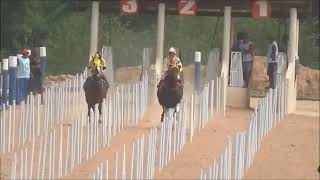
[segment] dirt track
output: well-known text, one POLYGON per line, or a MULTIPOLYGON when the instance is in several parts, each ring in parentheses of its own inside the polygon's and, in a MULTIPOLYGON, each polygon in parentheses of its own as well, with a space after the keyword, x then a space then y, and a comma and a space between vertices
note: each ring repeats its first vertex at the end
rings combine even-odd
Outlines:
MULTIPOLYGON (((319 179, 319 175, 316 171, 320 164, 319 157, 319 101, 298 101, 296 113, 283 121, 266 136, 262 143, 261 149, 257 152, 252 165, 244 178, 253 179, 287 179, 291 178, 296 179, 319 179)), ((187 178, 192 179, 199 178, 199 172, 200 168, 206 168, 217 158, 224 147, 224 143, 227 137, 232 137, 236 131, 248 129, 250 110, 228 108, 227 113, 225 118, 218 118, 211 121, 201 133, 195 135, 192 143, 187 143, 181 154, 164 169, 159 173, 155 174, 156 178, 175 179, 183 179, 187 178)), ((158 124, 161 111, 159 104, 149 108, 145 117, 137 127, 130 127, 121 132, 111 140, 111 147, 98 152, 91 160, 77 167, 70 175, 64 178, 88 178, 100 163, 107 159, 113 165, 114 161, 114 153, 121 150, 123 144, 126 144, 126 157, 130 158, 131 145, 134 139, 146 132, 151 127, 158 124)), ((10 154, 1 160, 1 178, 8 177, 11 159, 10 154)), ((114 171, 112 165, 110 171, 112 179, 114 171)), ((38 162, 36 157, 33 162, 38 162)), ((127 163, 127 169, 129 169, 129 163, 127 163)))
MULTIPOLYGON (((315 171, 319 165, 319 116, 315 116, 320 111, 316 108, 319 102, 302 101, 298 101, 297 112, 304 115, 291 115, 270 132, 263 141, 261 148, 257 153, 253 164, 244 178, 253 179, 317 179, 320 175, 315 171), (304 106, 312 104, 312 108, 304 106)), ((159 173, 154 174, 156 179, 194 179, 199 177, 199 172, 200 168, 206 168, 217 158, 224 147, 225 139, 234 135, 236 131, 247 129, 249 122, 251 111, 240 109, 232 109, 228 108, 225 119, 218 118, 211 121, 201 133, 195 135, 192 143, 188 142, 182 152, 169 165, 159 173)), ((122 148, 122 144, 130 145, 134 139, 143 133, 146 133, 148 128, 155 124, 159 124, 158 120, 160 112, 160 107, 156 105, 150 108, 144 120, 140 123, 138 127, 129 128, 115 137, 111 143, 111 148, 99 152, 93 160, 77 168, 75 172, 67 178, 76 177, 80 177, 84 178, 94 171, 98 164, 104 160, 109 159, 109 161, 114 162, 114 153, 122 148)), ((113 178, 114 171, 112 168, 110 172, 113 178)), ((126 153, 127 157, 130 157, 131 153, 126 153)), ((126 146, 128 152, 131 146, 126 146)), ((128 164, 127 168, 130 168, 128 164)))
POLYGON ((253 165, 249 169, 244 178, 249 179, 319 179, 319 173, 316 171, 319 166, 319 118, 315 118, 299 115, 290 115, 287 119, 281 122, 278 127, 270 131, 270 133, 265 138, 260 149, 257 153, 253 165))

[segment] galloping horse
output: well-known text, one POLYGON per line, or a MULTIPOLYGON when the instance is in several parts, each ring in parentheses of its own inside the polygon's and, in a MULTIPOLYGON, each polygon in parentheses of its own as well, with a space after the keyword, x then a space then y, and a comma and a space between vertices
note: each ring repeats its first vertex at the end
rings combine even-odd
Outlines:
MULTIPOLYGON (((98 106, 100 118, 102 113, 101 110, 102 103, 105 98, 106 98, 109 86, 108 82, 105 82, 101 76, 101 69, 99 66, 95 66, 93 70, 93 75, 88 77, 85 82, 83 86, 83 88, 85 92, 85 96, 88 107, 88 117, 90 117, 90 112, 91 108, 93 111, 96 104, 100 104, 98 106)), ((99 119, 99 123, 101 123, 101 119, 99 119)), ((90 118, 89 121, 90 123, 90 118)))
POLYGON ((175 108, 174 114, 175 114, 177 109, 176 108, 177 106, 181 101, 183 94, 183 88, 182 84, 178 83, 181 78, 183 81, 183 75, 184 74, 180 73, 178 66, 174 64, 170 67, 169 71, 162 82, 160 83, 158 88, 157 93, 158 100, 163 109, 163 111, 161 115, 161 122, 163 122, 163 120, 165 112, 167 112, 169 108, 175 108))

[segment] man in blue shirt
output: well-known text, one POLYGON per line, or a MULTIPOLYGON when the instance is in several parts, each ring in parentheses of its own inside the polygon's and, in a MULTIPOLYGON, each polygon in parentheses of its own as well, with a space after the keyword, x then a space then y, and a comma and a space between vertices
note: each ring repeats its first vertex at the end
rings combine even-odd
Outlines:
POLYGON ((22 55, 23 56, 18 56, 17 76, 17 101, 18 103, 22 101, 28 95, 29 91, 29 87, 30 71, 30 59, 28 58, 29 54, 29 51, 26 49, 22 49, 21 53, 22 55))
POLYGON ((247 88, 248 86, 252 71, 254 54, 254 44, 250 41, 248 39, 248 35, 249 34, 245 33, 243 35, 243 40, 239 45, 239 47, 241 51, 242 59, 243 77, 244 83, 244 87, 247 88))

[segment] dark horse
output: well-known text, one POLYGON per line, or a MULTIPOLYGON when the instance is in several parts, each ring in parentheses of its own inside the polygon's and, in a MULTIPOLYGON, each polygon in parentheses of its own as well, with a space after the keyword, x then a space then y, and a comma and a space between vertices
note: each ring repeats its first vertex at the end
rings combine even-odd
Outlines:
MULTIPOLYGON (((100 68, 95 66, 93 75, 88 77, 87 78, 83 86, 83 88, 85 92, 85 96, 88 107, 88 116, 90 117, 90 111, 91 109, 94 110, 94 107, 97 103, 98 104, 99 114, 101 118, 101 108, 103 100, 106 98, 109 86, 108 82, 105 81, 101 76, 100 68)), ((99 122, 101 122, 100 118, 99 120, 99 122)), ((90 121, 90 119, 89 118, 89 123, 90 121)))
MULTIPOLYGON (((157 92, 157 94, 158 100, 163 109, 163 111, 161 115, 161 122, 163 122, 164 115, 166 111, 170 108, 176 108, 181 101, 183 94, 183 85, 178 81, 183 80, 183 74, 179 72, 178 66, 172 65, 164 79, 160 82, 157 92)), ((176 109, 175 110, 174 112, 176 113, 176 109)))

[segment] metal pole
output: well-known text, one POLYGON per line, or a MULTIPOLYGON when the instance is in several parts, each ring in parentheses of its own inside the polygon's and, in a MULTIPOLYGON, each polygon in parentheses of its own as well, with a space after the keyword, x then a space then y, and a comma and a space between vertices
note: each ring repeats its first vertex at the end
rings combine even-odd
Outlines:
MULTIPOLYGON (((65 168, 64 166, 65 170, 64 174, 66 175, 68 171, 68 166, 69 152, 69 141, 70 131, 70 127, 68 127, 67 130, 67 137, 66 141, 67 141, 66 149, 65 153, 66 151, 65 156, 65 168)), ((87 154, 88 156, 88 151, 87 154)))
POLYGON ((93 54, 97 51, 98 41, 98 36, 99 18, 99 1, 94 0, 92 1, 91 18, 91 24, 90 41, 90 49, 89 62, 90 60, 90 56, 95 55, 93 54))
POLYGON ((16 100, 16 92, 17 70, 17 57, 15 56, 9 56, 9 63, 8 61, 9 69, 8 71, 9 75, 9 103, 12 104, 14 103, 12 102, 16 100))
POLYGON ((118 152, 116 152, 115 157, 115 174, 114 179, 118 179, 117 174, 118 176, 118 152))
POLYGON ((134 167, 135 153, 135 141, 133 141, 132 145, 132 149, 131 164, 131 168, 130 179, 132 180, 135 178, 133 177, 134 167))
MULTIPOLYGON (((157 29, 157 39, 156 58, 156 81, 154 82, 159 82, 160 78, 161 78, 162 64, 163 58, 164 40, 164 34, 165 16, 165 4, 163 3, 159 3, 158 8, 158 15, 157 24, 158 22, 157 29)), ((157 88, 155 84, 154 86, 154 94, 156 94, 157 90, 157 88)), ((153 102, 156 102, 156 99, 153 99, 153 102)))
MULTIPOLYGON (((9 86, 8 88, 9 81, 9 77, 8 70, 9 70, 8 63, 8 59, 3 59, 2 62, 2 73, 1 71, 2 77, 2 91, 1 104, 3 104, 7 105, 8 98, 8 94, 9 88, 8 90, 9 86)), ((3 109, 4 111, 4 108, 3 109)))
POLYGON ((62 125, 61 123, 60 130, 60 136, 59 151, 59 161, 58 159, 59 165, 59 172, 58 177, 61 177, 62 175, 62 144, 63 136, 62 138, 63 134, 63 130, 62 125))
POLYGON ((37 173, 37 179, 40 179, 40 171, 41 167, 40 169, 41 165, 42 156, 43 148, 43 138, 41 138, 40 144, 39 149, 40 147, 40 151, 38 161, 38 167, 37 165, 38 171, 37 170, 38 175, 37 173))
POLYGON ((31 162, 30 169, 31 167, 30 171, 29 175, 30 173, 29 179, 32 179, 33 169, 33 163, 34 157, 34 153, 35 139, 33 139, 32 146, 31 158, 31 162))
POLYGON ((199 51, 195 52, 195 56, 194 63, 195 61, 194 82, 194 90, 196 93, 200 93, 200 85, 201 81, 200 83, 201 75, 201 52, 197 52, 199 51))
POLYGON ((123 146, 123 157, 122 161, 123 159, 122 164, 122 180, 125 180, 126 178, 126 165, 125 150, 125 143, 123 146))

